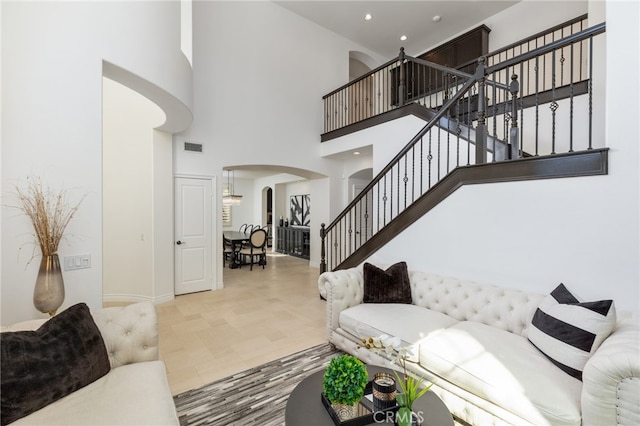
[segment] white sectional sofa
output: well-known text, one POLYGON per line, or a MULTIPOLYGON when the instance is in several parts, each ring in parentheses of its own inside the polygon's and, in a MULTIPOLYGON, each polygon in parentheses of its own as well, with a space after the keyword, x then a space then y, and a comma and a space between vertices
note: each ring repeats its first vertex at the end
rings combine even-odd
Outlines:
MULTIPOLYGON (((158 326, 155 306, 151 303, 145 302, 121 307, 110 307, 90 312, 105 343, 110 369, 106 375, 66 396, 10 424, 13 425, 138 425, 149 425, 158 426, 179 424, 171 392, 168 385, 164 363, 159 361, 158 336, 158 326)), ((38 329, 47 320, 34 320, 3 327, 2 332, 33 330, 38 329)))
POLYGON ((383 334, 400 337, 405 345, 411 345, 416 356, 415 363, 407 363, 410 372, 434 383, 433 389, 457 418, 474 425, 640 425, 640 330, 637 314, 618 313, 615 329, 591 357, 584 368, 581 382, 557 367, 528 340, 528 330, 534 313, 546 296, 421 272, 409 272, 412 304, 363 303, 364 284, 362 267, 323 273, 318 282, 321 295, 327 299, 327 317, 328 339, 332 344, 370 364, 399 369, 390 356, 364 348, 360 339, 383 334))

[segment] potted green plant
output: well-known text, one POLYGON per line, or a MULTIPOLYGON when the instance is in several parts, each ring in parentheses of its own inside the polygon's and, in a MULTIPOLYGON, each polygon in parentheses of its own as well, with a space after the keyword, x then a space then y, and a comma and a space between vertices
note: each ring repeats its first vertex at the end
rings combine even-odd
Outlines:
POLYGON ((337 415, 342 419, 352 418, 355 417, 357 403, 363 398, 365 389, 368 382, 368 374, 365 364, 353 356, 346 354, 332 358, 326 369, 323 378, 323 391, 326 398, 328 399, 337 415))

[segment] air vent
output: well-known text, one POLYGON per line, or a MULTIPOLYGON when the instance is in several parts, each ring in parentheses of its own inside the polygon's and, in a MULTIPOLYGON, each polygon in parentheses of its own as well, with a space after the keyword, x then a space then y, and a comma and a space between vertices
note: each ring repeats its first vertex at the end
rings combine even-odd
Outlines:
POLYGON ((202 144, 200 144, 185 142, 184 145, 184 149, 185 151, 202 152, 202 148, 203 148, 202 144))

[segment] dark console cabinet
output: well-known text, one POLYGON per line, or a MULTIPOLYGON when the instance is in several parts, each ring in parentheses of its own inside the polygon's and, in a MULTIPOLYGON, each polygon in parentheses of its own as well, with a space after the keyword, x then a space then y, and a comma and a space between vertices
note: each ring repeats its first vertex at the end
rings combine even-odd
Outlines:
MULTIPOLYGON (((421 55, 418 58, 452 68, 461 68, 470 61, 475 61, 478 58, 488 53, 488 41, 490 29, 486 25, 482 25, 421 55)), ((473 62, 471 70, 464 70, 467 72, 473 73, 476 64, 473 62)))
POLYGON ((276 231, 277 249, 278 252, 282 253, 307 259, 310 257, 310 229, 307 227, 288 227, 278 226, 276 231))
MULTIPOLYGON (((477 65, 477 58, 487 54, 490 28, 482 25, 460 36, 418 56, 417 58, 462 71, 473 74, 477 65)), ((411 101, 447 89, 449 81, 441 71, 432 69, 414 62, 404 64, 405 86, 404 101, 411 101)), ((399 99, 398 90, 400 86, 399 72, 400 68, 398 67, 391 70, 392 98, 392 105, 398 105, 399 99)))

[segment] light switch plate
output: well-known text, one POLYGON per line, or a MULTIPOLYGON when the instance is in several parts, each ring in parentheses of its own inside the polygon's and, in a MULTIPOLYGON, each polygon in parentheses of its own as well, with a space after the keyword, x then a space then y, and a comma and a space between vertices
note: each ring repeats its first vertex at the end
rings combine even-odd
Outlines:
POLYGON ((64 270, 73 270, 91 268, 91 255, 87 254, 83 255, 65 256, 64 259, 64 270))

